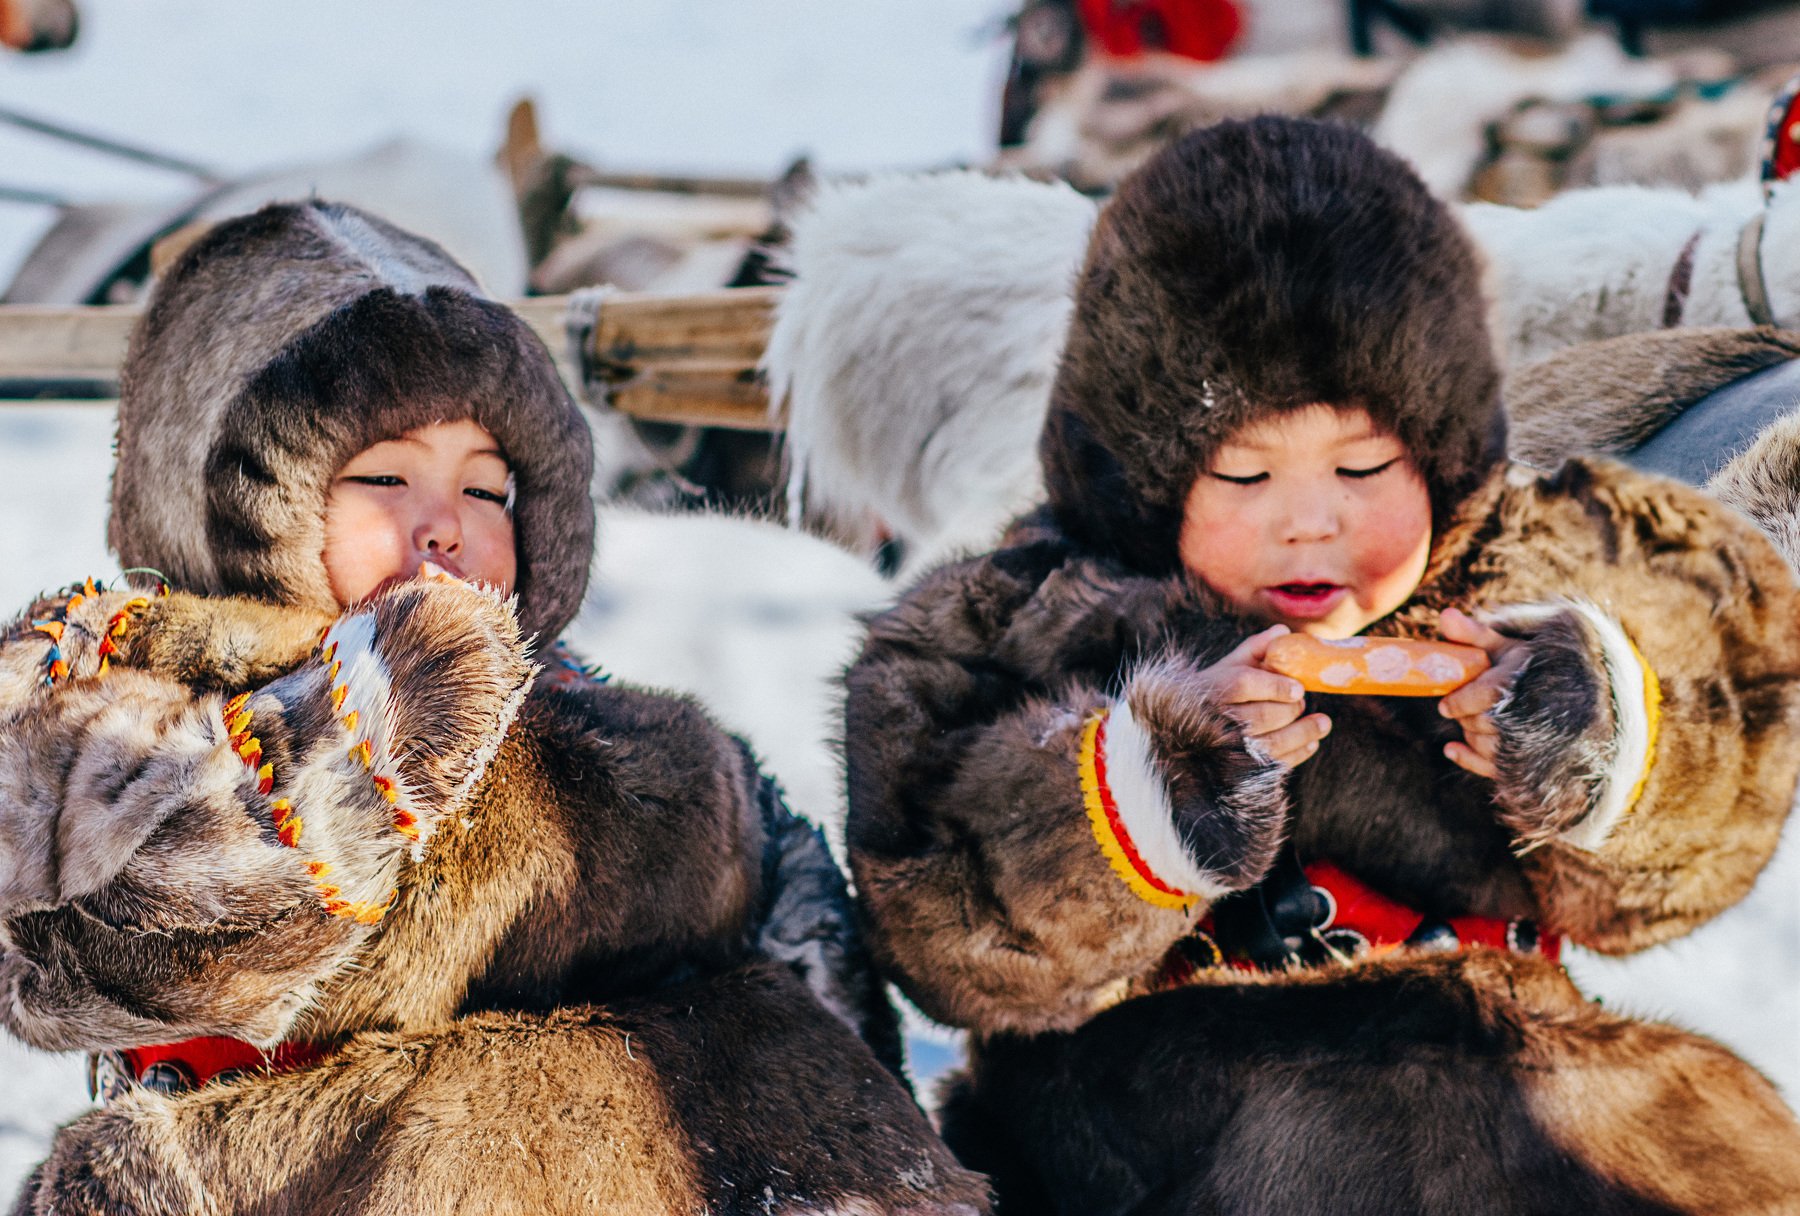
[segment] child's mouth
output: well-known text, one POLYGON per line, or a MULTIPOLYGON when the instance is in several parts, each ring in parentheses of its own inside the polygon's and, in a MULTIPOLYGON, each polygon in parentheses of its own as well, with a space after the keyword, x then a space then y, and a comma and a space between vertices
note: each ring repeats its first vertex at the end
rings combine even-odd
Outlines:
POLYGON ((1333 610, 1347 593, 1347 589, 1341 585, 1325 582, 1296 582, 1269 587, 1266 594, 1282 615, 1297 619, 1315 619, 1326 615, 1333 610))

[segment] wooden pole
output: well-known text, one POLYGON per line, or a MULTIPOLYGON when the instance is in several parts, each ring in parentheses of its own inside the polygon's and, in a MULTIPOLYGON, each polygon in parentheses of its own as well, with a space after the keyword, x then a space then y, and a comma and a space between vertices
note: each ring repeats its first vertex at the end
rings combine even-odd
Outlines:
MULTIPOLYGON (((611 407, 643 420, 759 430, 779 429, 779 421, 769 417, 767 397, 756 370, 766 342, 780 288, 760 287, 681 295, 617 294, 603 301, 587 351, 587 380, 603 389, 611 407)), ((0 306, 0 394, 24 400, 23 386, 35 382, 50 385, 84 382, 115 385, 130 333, 141 311, 137 306, 83 307, 0 306)), ((542 297, 513 301, 510 305, 545 342, 574 393, 582 395, 579 372, 569 361, 563 321, 566 297, 542 297)))
POLYGON ((116 382, 131 329, 141 311, 135 307, 58 307, 27 305, 0 306, 0 380, 95 380, 116 382))

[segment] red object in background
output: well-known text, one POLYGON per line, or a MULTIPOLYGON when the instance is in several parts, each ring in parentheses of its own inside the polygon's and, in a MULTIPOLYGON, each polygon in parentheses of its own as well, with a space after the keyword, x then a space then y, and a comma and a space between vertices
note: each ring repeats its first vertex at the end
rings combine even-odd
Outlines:
POLYGON ((1231 0, 1079 0, 1080 19, 1091 44, 1111 56, 1130 58, 1157 50, 1201 61, 1222 59, 1243 30, 1244 21, 1239 5, 1231 0))
POLYGON ((1776 182, 1790 179, 1800 167, 1800 74, 1788 80, 1773 102, 1768 116, 1763 143, 1762 181, 1765 189, 1776 182))

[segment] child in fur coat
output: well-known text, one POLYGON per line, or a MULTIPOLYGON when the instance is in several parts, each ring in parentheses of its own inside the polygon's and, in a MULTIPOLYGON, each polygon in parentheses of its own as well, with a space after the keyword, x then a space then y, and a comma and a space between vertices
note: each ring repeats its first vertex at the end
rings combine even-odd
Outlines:
POLYGON ((214 229, 173 268, 134 336, 124 375, 109 539, 124 565, 161 571, 168 595, 92 586, 35 605, 0 643, 0 1025, 36 1047, 95 1052, 104 1108, 65 1127, 18 1202, 18 1212, 694 1212, 985 1207, 985 1186, 953 1162, 897 1079, 897 1025, 849 925, 847 895, 817 832, 790 814, 746 747, 685 700, 606 683, 547 646, 583 595, 593 539, 589 435, 541 344, 437 247, 348 208, 316 203, 274 207, 214 229))
POLYGON ((944 1134, 964 1162, 993 1175, 1002 1212, 1306 1213, 1777 1212, 1800 1194, 1800 1128, 1767 1081, 1715 1043, 1587 1004, 1554 961, 1563 939, 1624 953, 1679 936, 1740 900, 1772 852, 1800 776, 1800 598, 1790 569, 1751 524, 1698 492, 1603 461, 1572 461, 1548 476, 1507 465, 1497 375, 1469 240, 1403 164, 1346 128, 1271 118, 1204 129, 1175 143, 1120 188, 1092 238, 1040 448, 1048 499, 990 554, 936 569, 874 622, 847 680, 848 844, 875 955, 922 1010, 971 1031, 968 1068, 944 1094, 944 1134), (1442 699, 1311 695, 1261 662, 1270 642, 1286 633, 1458 640, 1488 652, 1488 673, 1442 699))

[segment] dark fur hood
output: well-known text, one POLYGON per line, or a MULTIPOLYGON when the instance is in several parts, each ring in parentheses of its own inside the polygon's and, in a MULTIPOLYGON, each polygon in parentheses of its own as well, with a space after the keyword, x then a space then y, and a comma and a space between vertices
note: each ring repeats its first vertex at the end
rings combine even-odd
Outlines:
POLYGON ((515 475, 519 613, 524 632, 552 639, 575 614, 585 589, 593 542, 590 434, 543 345, 514 313, 484 296, 472 277, 440 247, 347 206, 314 202, 275 205, 218 226, 183 256, 160 285, 133 336, 123 373, 109 538, 123 565, 155 568, 184 590, 248 595, 275 602, 334 608, 322 559, 324 507, 331 478, 357 451, 431 422, 472 418, 497 437, 515 475))
POLYGON ((1403 162, 1346 126, 1266 116, 1202 129, 1171 144, 1125 182, 1098 222, 1087 257, 1040 447, 1049 501, 1060 525, 1081 543, 1145 571, 1173 571, 1185 495, 1215 448, 1236 429, 1260 416, 1317 402, 1359 404, 1407 446, 1429 485, 1438 534, 1504 457, 1505 425, 1475 254, 1457 221, 1403 162))

